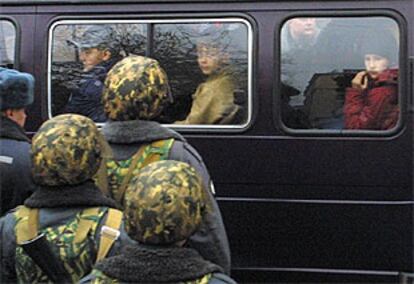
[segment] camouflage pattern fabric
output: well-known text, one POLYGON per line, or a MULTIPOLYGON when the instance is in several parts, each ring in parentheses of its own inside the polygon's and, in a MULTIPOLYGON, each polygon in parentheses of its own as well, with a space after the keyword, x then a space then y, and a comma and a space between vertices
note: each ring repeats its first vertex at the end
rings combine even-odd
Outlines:
MULTIPOLYGON (((79 212, 74 218, 66 223, 59 226, 51 227, 40 230, 40 234, 44 233, 48 241, 51 245, 52 250, 61 260, 65 264, 65 268, 71 276, 74 283, 91 271, 96 259, 97 244, 95 243, 94 236, 100 219, 101 220, 107 209, 102 206, 96 215, 92 215, 88 214, 83 211, 79 212), (74 242, 79 224, 82 219, 92 220, 93 221, 86 238, 76 243, 74 242)), ((16 272, 19 283, 52 283, 49 279, 24 251, 22 247, 17 245, 16 248, 16 272)), ((17 211, 15 215, 17 225, 22 220, 17 211)))
MULTIPOLYGON (((137 176, 142 167, 152 162, 161 160, 165 160, 169 157, 169 152, 173 144, 174 139, 168 139, 164 140, 156 141, 148 145, 142 145, 143 149, 135 154, 129 159, 120 161, 109 159, 106 164, 107 168, 108 178, 109 190, 113 199, 118 195, 118 190, 124 179, 127 175, 130 169, 131 164, 136 155, 142 154, 138 159, 135 169, 132 169, 132 176, 137 176)), ((115 200, 122 206, 124 206, 124 200, 115 200)))
POLYGON ((150 120, 158 116, 170 100, 170 94, 167 75, 156 60, 146 57, 133 55, 125 58, 116 64, 107 75, 102 98, 106 115, 111 119, 117 121, 123 121, 139 119, 146 120, 150 120))
MULTIPOLYGON (((91 281, 89 282, 92 284, 116 284, 120 283, 120 281, 109 277, 102 272, 96 269, 94 269, 91 274, 93 276, 91 281)), ((202 277, 202 278, 191 281, 184 281, 178 283, 187 284, 208 284, 211 278, 212 278, 212 274, 207 274, 202 277)))
POLYGON ((185 239, 192 235, 201 223, 206 205, 202 180, 194 168, 186 163, 169 160, 165 160, 152 163, 142 168, 138 175, 133 177, 128 186, 125 196, 125 214, 127 218, 127 230, 131 237, 143 243, 150 244, 172 244, 185 239))
POLYGON ((106 275, 101 271, 96 269, 93 269, 91 273, 92 278, 90 282, 88 283, 95 284, 116 284, 120 283, 120 281, 116 279, 111 278, 106 275))
POLYGON ((32 173, 34 181, 38 184, 52 186, 70 184, 79 184, 89 179, 94 176, 98 169, 102 159, 101 155, 102 147, 100 140, 101 135, 93 121, 86 117, 80 115, 70 114, 65 114, 53 118, 43 124, 33 138, 31 151, 32 163, 32 173))

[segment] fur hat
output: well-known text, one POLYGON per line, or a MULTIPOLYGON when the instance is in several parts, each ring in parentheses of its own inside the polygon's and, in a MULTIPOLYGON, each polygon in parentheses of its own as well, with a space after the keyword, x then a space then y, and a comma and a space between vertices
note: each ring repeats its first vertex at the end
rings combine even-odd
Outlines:
POLYGON ((235 29, 233 24, 229 23, 215 22, 207 22, 209 23, 186 24, 178 27, 184 35, 194 39, 197 45, 205 45, 218 50, 228 52, 232 46, 235 42, 235 38, 232 38, 238 33, 230 31, 235 29))
POLYGON ((119 43, 117 37, 115 30, 111 27, 107 25, 89 25, 85 30, 79 40, 67 40, 67 43, 81 49, 97 48, 102 50, 103 49, 107 49, 111 51, 112 55, 115 55, 119 53, 120 49, 119 43))
POLYGON ((0 108, 2 111, 8 109, 18 109, 23 108, 33 103, 34 97, 34 79, 32 75, 27 73, 23 73, 16 70, 8 69, 4 68, 0 68, 0 108))
POLYGON ((374 54, 388 59, 392 63, 397 63, 398 55, 399 54, 398 45, 395 38, 391 34, 386 32, 380 33, 375 33, 371 32, 365 36, 361 44, 360 49, 360 53, 363 58, 367 54, 374 54))

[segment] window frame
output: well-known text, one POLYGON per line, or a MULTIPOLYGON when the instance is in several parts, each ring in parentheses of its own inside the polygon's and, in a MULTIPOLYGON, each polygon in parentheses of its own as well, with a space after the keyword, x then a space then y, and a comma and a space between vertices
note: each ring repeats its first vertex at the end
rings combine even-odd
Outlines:
MULTIPOLYGON (((173 15, 167 16, 143 16, 138 19, 130 17, 114 16, 110 18, 102 17, 95 18, 85 17, 58 17, 49 25, 48 30, 47 63, 47 112, 48 118, 53 117, 52 112, 52 96, 51 87, 52 83, 51 79, 52 65, 53 36, 55 28, 60 25, 107 24, 163 24, 186 23, 197 23, 216 22, 231 23, 229 22, 244 24, 247 29, 247 87, 246 112, 247 118, 245 123, 236 125, 202 124, 183 125, 167 124, 162 125, 179 130, 183 132, 214 132, 218 131, 233 132, 241 132, 246 130, 251 126, 253 119, 253 113, 254 107, 253 103, 254 89, 253 71, 254 65, 254 41, 256 28, 253 20, 243 14, 233 14, 216 15, 203 14, 183 16, 181 15, 177 16, 173 15)), ((152 43, 148 43, 146 51, 147 55, 152 43)), ((98 126, 104 123, 97 123, 98 126)))
POLYGON ((407 42, 408 38, 407 29, 407 23, 402 16, 391 10, 382 9, 373 11, 366 10, 360 11, 352 11, 348 10, 340 11, 297 11, 289 13, 282 17, 276 27, 274 32, 275 38, 274 69, 276 73, 275 84, 273 88, 273 115, 275 126, 283 131, 286 135, 299 136, 322 137, 387 137, 395 136, 403 130, 406 124, 409 94, 408 93, 409 88, 408 75, 409 69, 408 63, 407 42), (295 129, 287 127, 282 119, 282 105, 281 78, 282 72, 281 68, 282 52, 281 48, 282 38, 282 29, 287 22, 292 19, 303 17, 330 18, 365 18, 382 17, 391 19, 396 23, 399 29, 399 33, 398 68, 399 72, 398 85, 398 96, 400 109, 399 120, 394 128, 387 130, 373 130, 325 129, 295 129))
POLYGON ((20 66, 20 58, 21 38, 21 30, 20 26, 18 22, 14 17, 8 16, 0 16, 0 21, 6 21, 11 23, 14 28, 15 32, 14 49, 13 65, 13 69, 19 70, 20 66))

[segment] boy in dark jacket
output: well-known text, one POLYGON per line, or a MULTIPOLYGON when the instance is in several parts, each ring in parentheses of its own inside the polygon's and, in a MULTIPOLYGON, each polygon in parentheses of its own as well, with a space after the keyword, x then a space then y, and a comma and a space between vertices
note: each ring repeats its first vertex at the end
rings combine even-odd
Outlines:
POLYGON ((68 103, 65 108, 65 112, 81 114, 90 118, 96 122, 103 122, 107 119, 103 109, 101 99, 104 81, 107 73, 116 62, 120 60, 119 49, 115 36, 115 32, 111 27, 103 25, 92 25, 86 29, 80 41, 68 41, 68 43, 77 47, 79 51, 79 58, 83 65, 83 71, 82 76, 78 84, 73 87, 68 103))
POLYGON ((26 117, 25 108, 33 102, 34 92, 34 80, 33 76, 27 73, 22 73, 15 70, 0 68, 0 106, 1 110, 0 121, 0 216, 9 210, 20 204, 33 193, 34 187, 30 175, 30 158, 29 154, 30 148, 30 140, 26 135, 23 127, 25 123, 26 117))
POLYGON ((398 70, 389 68, 396 63, 396 56, 398 53, 398 48, 394 38, 390 36, 371 35, 365 39, 365 42, 361 48, 361 52, 364 56, 365 70, 358 73, 353 79, 351 88, 347 88, 344 108, 345 120, 345 129, 386 130, 395 127, 398 121, 399 114, 398 95, 398 70))

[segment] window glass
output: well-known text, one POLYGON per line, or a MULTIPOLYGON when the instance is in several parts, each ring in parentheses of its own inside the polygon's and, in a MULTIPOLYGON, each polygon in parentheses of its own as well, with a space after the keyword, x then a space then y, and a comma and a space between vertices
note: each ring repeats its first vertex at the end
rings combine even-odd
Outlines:
POLYGON ((10 21, 6 20, 0 20, 0 66, 3 67, 13 68, 15 59, 16 39, 16 29, 14 25, 10 21))
POLYGON ((103 83, 107 72, 114 63, 131 54, 143 55, 157 59, 168 75, 170 87, 174 100, 156 120, 162 123, 183 127, 241 127, 248 123, 251 112, 250 96, 249 91, 251 87, 249 71, 251 67, 249 56, 251 42, 249 28, 244 20, 219 20, 141 21, 87 22, 83 23, 66 21, 55 24, 51 31, 51 54, 50 115, 72 112, 87 115, 97 122, 105 122, 106 118, 100 100, 103 87, 96 79, 93 84, 89 83, 91 76, 103 83), (100 42, 107 37, 109 42, 101 43, 111 49, 111 64, 104 55, 90 47, 98 45, 94 41, 100 42), (94 66, 102 66, 98 72, 94 66))
POLYGON ((57 24, 52 31, 51 70, 50 99, 52 116, 63 113, 78 113, 89 117, 97 122, 103 122, 107 120, 100 99, 106 74, 113 65, 123 57, 130 54, 145 55, 145 50, 147 43, 146 24, 120 24, 98 23, 87 23, 83 24, 57 24), (109 56, 103 54, 102 49, 111 51, 109 56))
POLYGON ((175 103, 167 110, 165 115, 166 122, 184 125, 205 124, 244 124, 247 120, 247 69, 248 57, 247 26, 241 23, 206 22, 202 23, 170 24, 155 24, 155 44, 154 57, 158 59, 169 75, 170 82, 175 99, 175 103))
POLYGON ((400 110, 398 90, 398 79, 399 31, 397 23, 392 19, 384 17, 356 17, 330 18, 324 17, 306 18, 302 17, 289 19, 281 28, 281 69, 282 121, 288 127, 296 129, 388 130, 396 126, 399 118, 400 110))

